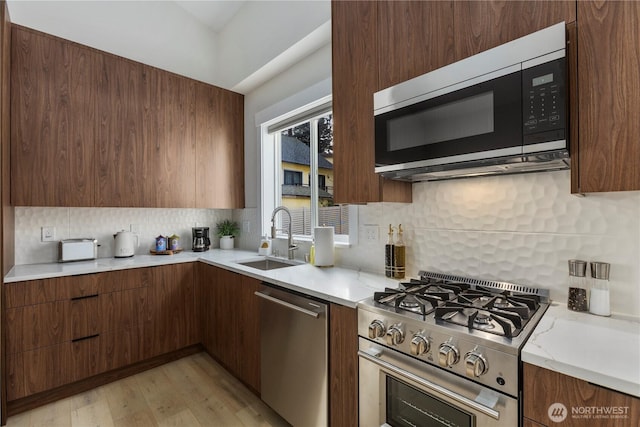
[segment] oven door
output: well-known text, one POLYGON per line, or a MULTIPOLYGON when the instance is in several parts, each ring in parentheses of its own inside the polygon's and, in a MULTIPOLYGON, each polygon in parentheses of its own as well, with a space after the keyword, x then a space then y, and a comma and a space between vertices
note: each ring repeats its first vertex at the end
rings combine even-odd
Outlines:
POLYGON ((364 427, 378 426, 407 427, 411 426, 438 427, 473 427, 518 426, 518 400, 451 373, 359 337, 359 424, 364 427))

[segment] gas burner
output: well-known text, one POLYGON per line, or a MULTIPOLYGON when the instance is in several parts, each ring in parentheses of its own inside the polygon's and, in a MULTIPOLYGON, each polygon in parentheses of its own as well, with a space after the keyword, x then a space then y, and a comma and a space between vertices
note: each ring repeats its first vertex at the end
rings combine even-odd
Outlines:
POLYGON ((489 315, 483 314, 479 314, 474 318, 473 323, 482 327, 487 327, 491 328, 495 327, 491 324, 491 319, 489 315))
POLYGON ((413 311, 415 309, 420 307, 421 303, 417 301, 416 297, 410 294, 407 294, 402 300, 399 305, 399 307, 405 309, 413 311))

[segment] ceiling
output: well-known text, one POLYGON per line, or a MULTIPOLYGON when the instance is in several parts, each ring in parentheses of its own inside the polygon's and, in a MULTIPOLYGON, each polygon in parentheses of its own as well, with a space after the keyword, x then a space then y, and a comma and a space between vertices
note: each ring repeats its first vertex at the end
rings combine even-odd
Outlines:
POLYGON ((218 34, 224 27, 235 15, 238 11, 246 2, 246 0, 202 0, 196 1, 174 0, 177 4, 194 17, 218 34))

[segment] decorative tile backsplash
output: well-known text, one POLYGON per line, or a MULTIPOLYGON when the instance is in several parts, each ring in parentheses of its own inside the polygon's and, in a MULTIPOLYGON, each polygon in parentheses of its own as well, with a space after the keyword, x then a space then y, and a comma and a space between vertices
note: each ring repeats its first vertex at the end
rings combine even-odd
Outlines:
POLYGON ((407 247, 407 275, 416 276, 419 268, 481 278, 507 281, 550 289, 552 299, 567 302, 568 260, 573 258, 611 263, 611 305, 614 312, 640 317, 640 192, 626 192, 590 194, 585 197, 570 195, 570 171, 551 172, 422 183, 413 184, 413 204, 377 203, 360 207, 359 222, 360 230, 366 224, 379 225, 380 239, 373 244, 360 238, 359 245, 337 251, 338 262, 342 265, 383 274, 384 247, 388 225, 402 223, 407 247))
MULTIPOLYGON (((593 194, 582 197, 570 195, 570 176, 568 171, 539 173, 413 184, 413 204, 375 203, 359 207, 359 227, 374 225, 380 230, 378 242, 365 241, 361 236, 359 243, 347 249, 336 249, 336 265, 382 274, 387 225, 403 223, 407 248, 407 276, 416 276, 419 268, 475 277, 507 281, 550 289, 552 299, 566 303, 568 274, 567 260, 574 258, 611 263, 611 306, 613 312, 640 317, 640 192, 624 192, 593 194)), ((113 233, 137 227, 141 243, 136 253, 147 254, 158 234, 179 234, 185 248, 191 247, 191 226, 211 226, 212 246, 217 248, 218 242, 213 232, 217 220, 233 217, 242 227, 236 247, 255 251, 260 240, 259 208, 236 210, 93 208, 33 208, 17 207, 16 212, 16 264, 55 262, 57 255, 57 242, 40 243, 40 226, 56 227, 56 240, 75 237, 95 237, 100 241, 99 257, 111 257, 113 253, 113 233)), ((301 254, 308 251, 307 245, 301 245, 301 254)))
POLYGON ((191 249, 192 238, 191 227, 198 226, 209 226, 213 248, 218 246, 218 240, 215 234, 215 225, 219 220, 232 217, 232 210, 137 208, 62 208, 40 207, 15 207, 16 264, 44 263, 57 261, 57 245, 59 240, 70 238, 93 237, 98 239, 98 258, 112 257, 114 249, 114 234, 121 230, 135 231, 139 236, 140 245, 136 250, 136 254, 147 254, 154 245, 156 236, 177 234, 181 240, 181 246, 186 249, 191 249), (54 242, 41 242, 41 226, 55 226, 56 233, 54 242))

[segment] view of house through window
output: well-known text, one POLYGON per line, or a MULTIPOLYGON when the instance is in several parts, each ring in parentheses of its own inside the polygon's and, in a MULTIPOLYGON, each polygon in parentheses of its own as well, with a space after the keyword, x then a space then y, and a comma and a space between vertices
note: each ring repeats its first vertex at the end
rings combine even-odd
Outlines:
MULTIPOLYGON (((278 196, 278 204, 286 206, 290 210, 292 218, 292 233, 296 235, 311 235, 314 226, 335 226, 335 235, 349 234, 348 206, 334 205, 333 192, 333 151, 332 114, 328 112, 321 116, 277 132, 274 139, 280 146, 279 164, 276 169, 280 175, 280 190, 278 196)), ((288 228, 288 218, 284 215, 281 224, 284 229, 288 228)))

